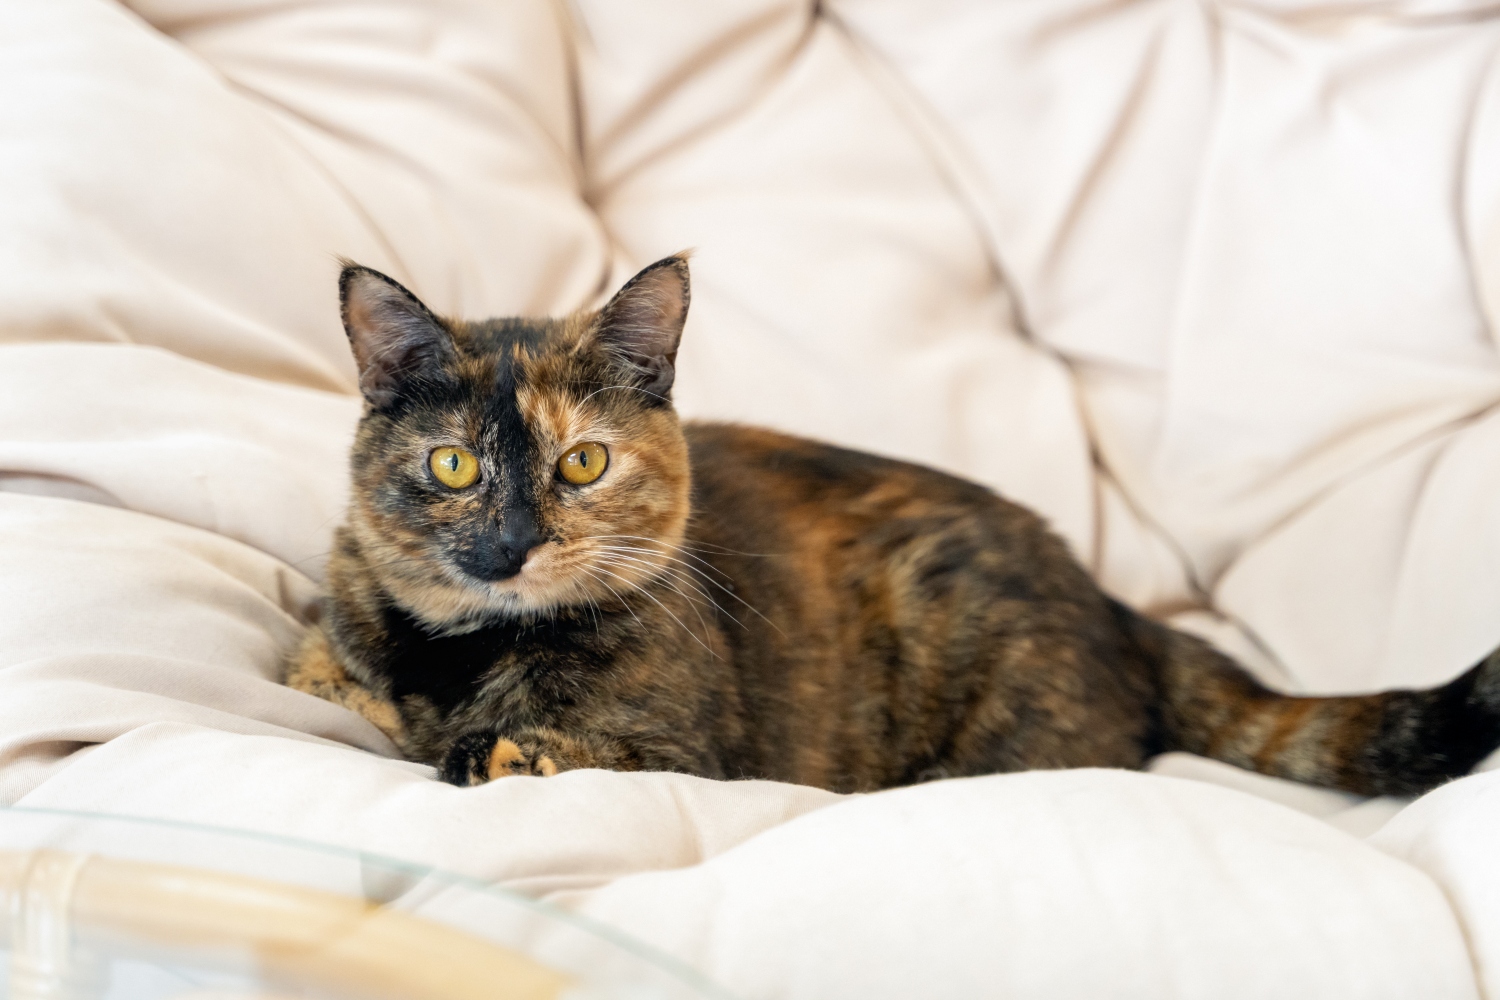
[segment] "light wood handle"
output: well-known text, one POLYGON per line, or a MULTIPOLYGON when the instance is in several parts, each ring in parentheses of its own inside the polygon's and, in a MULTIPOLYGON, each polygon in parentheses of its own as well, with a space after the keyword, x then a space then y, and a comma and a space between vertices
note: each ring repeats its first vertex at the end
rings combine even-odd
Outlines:
POLYGON ((108 951, 135 948, 251 953, 268 981, 302 985, 382 1000, 553 1000, 571 984, 565 977, 525 957, 462 932, 397 911, 340 895, 211 871, 44 851, 26 852, 0 851, 0 928, 15 954, 42 939, 25 927, 28 913, 36 925, 66 920, 76 941, 108 951))

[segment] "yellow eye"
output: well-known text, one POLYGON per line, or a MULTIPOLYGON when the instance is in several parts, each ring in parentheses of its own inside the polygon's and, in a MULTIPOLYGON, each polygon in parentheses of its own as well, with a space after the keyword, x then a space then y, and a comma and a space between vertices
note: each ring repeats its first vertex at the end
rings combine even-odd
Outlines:
POLYGON ((596 442, 586 442, 576 446, 565 454, 558 462, 559 472, 566 481, 575 485, 583 485, 596 481, 605 470, 608 464, 608 453, 604 445, 596 442))
POLYGON ((479 466, 477 458, 467 450, 455 447, 439 447, 430 454, 429 465, 435 477, 444 485, 453 489, 461 489, 469 486, 477 480, 479 473, 479 466))

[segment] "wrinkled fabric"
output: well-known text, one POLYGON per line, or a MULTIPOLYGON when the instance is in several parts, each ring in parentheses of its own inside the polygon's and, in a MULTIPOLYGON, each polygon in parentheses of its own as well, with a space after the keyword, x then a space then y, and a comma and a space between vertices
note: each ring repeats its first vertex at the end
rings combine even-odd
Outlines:
POLYGON ((489 879, 616 925, 750 997, 958 995, 1175 997, 1500 996, 1500 921, 1493 909, 1494 775, 1472 775, 1410 804, 1302 788, 1174 753, 1141 776, 1098 771, 997 776, 849 798, 783 784, 584 772, 459 790, 437 783, 360 717, 277 684, 281 660, 308 626, 347 489, 346 451, 360 407, 333 286, 341 256, 387 271, 443 313, 554 313, 593 304, 650 260, 692 247, 694 292, 675 393, 685 416, 747 421, 930 464, 980 481, 1043 513, 1108 590, 1208 637, 1287 690, 1337 693, 1442 682, 1500 643, 1499 358, 1493 323, 1500 298, 1500 9, 1482 0, 970 0, 415 2, 10 0, 0 14, 0 525, 0 798, 7 802, 188 820, 373 850, 489 879))

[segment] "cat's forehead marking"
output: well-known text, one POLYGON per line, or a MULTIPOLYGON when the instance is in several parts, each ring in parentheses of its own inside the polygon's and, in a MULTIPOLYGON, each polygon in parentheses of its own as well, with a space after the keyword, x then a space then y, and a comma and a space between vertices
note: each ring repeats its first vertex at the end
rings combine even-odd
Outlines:
POLYGON ((486 440, 506 470, 506 503, 522 502, 532 491, 532 471, 536 450, 535 441, 519 408, 518 389, 525 372, 528 349, 524 342, 514 341, 490 352, 489 359, 493 364, 492 388, 485 400, 483 419, 486 440))
POLYGON ((523 417, 539 438, 558 446, 566 446, 576 442, 583 430, 584 424, 579 406, 570 393, 559 392, 544 383, 538 384, 524 384, 518 388, 517 401, 523 417))
POLYGON ((579 358, 568 349, 568 343, 553 340, 539 350, 528 350, 516 360, 521 374, 516 383, 517 404, 525 420, 539 438, 558 446, 574 443, 584 424, 579 405, 579 395, 582 383, 579 358))

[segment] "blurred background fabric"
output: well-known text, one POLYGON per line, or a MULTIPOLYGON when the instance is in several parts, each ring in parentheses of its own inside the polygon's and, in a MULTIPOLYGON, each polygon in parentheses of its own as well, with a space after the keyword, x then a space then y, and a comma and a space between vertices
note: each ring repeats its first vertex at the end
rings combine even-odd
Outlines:
POLYGON ((905 900, 942 926, 951 980, 1009 996, 1500 996, 1500 873, 1484 853, 1500 784, 1478 774, 1416 803, 1359 802, 1173 756, 1150 777, 1033 775, 844 800, 800 788, 588 773, 460 791, 434 784, 359 717, 276 685, 280 661, 310 617, 346 489, 345 453, 359 406, 334 286, 341 255, 390 273, 441 312, 469 316, 554 313, 596 304, 644 263, 692 247, 694 293, 675 396, 684 416, 745 421, 925 463, 980 481, 1042 513, 1111 593, 1217 641, 1283 690, 1320 694, 1439 684, 1500 644, 1500 344, 1500 8, 1483 0, 360 0, 8 0, 0 9, 0 640, 0 798, 193 819, 370 846, 530 888, 629 925, 752 996, 920 995, 935 938, 897 946, 874 901, 905 900), (1019 850, 1057 879, 1099 853, 1151 876, 1128 884, 1103 874, 1001 913, 962 868, 890 871, 888 858, 920 856, 933 839, 1006 885, 1026 880, 994 855, 1019 850), (809 849, 890 873, 812 900, 775 934, 780 960, 758 967, 730 944, 769 934, 809 849), (1018 965, 992 943, 1029 921, 1061 933, 1087 915, 1111 957, 1086 970, 1056 941, 1018 965), (1197 833, 1170 851, 1136 852, 1176 820, 1197 833), (908 947, 912 979, 858 979, 908 947), (833 924, 844 951, 798 952, 797 941, 833 924), (495 842, 526 808, 558 826, 495 842), (1067 804, 1094 793, 1118 807, 1118 824, 1067 804), (1247 971, 1272 948, 1274 978, 1247 971))

